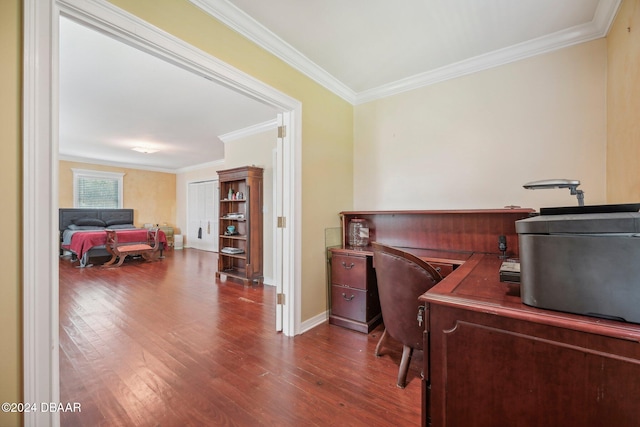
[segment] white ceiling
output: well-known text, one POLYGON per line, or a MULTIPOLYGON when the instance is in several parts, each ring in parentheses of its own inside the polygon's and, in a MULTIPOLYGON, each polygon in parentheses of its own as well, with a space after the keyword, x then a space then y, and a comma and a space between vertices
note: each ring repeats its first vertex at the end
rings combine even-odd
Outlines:
MULTIPOLYGON (((353 104, 357 104, 605 36, 621 0, 401 0, 394 2, 387 0, 189 0, 194 4, 353 104)), ((62 156, 98 158, 113 162, 128 162, 169 170, 175 170, 222 159, 224 150, 218 136, 274 120, 276 109, 264 105, 67 20, 61 23, 61 71, 60 148, 62 156), (159 153, 143 155, 129 150, 134 141, 146 141, 161 148, 159 153)))
POLYGON ((273 0, 265 1, 243 0, 189 0, 194 4, 351 102, 357 104, 557 49, 605 36, 621 0, 398 0, 273 0))
POLYGON ((60 18, 60 113, 59 152, 62 159, 126 166, 134 165, 154 170, 175 171, 224 159, 224 144, 220 138, 251 127, 262 129, 275 126, 277 110, 232 90, 68 19, 60 18), (131 150, 135 146, 143 146, 160 150, 156 153, 146 154, 131 150))

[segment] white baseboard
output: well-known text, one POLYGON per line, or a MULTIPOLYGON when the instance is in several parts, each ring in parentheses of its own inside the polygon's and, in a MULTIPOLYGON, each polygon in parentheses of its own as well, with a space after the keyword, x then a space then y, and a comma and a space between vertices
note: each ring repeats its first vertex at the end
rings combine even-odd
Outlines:
POLYGON ((300 333, 303 333, 323 323, 328 320, 329 314, 328 310, 315 316, 301 323, 300 333))

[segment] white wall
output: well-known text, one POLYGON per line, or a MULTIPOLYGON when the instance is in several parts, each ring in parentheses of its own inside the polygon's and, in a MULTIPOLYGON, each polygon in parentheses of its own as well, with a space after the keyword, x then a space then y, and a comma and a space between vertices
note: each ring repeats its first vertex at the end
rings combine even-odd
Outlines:
POLYGON ((266 284, 270 284, 273 276, 273 181, 274 174, 272 156, 276 146, 277 130, 275 129, 225 143, 225 161, 210 167, 197 169, 177 174, 176 185, 176 200, 177 206, 176 221, 180 230, 186 230, 187 218, 186 208, 187 204, 187 186, 189 182, 201 181, 217 179, 217 171, 227 169, 249 165, 263 168, 263 192, 264 196, 263 223, 264 234, 263 239, 264 256, 263 263, 263 270, 266 284))
POLYGON ((358 210, 408 209, 495 208, 511 205, 526 207, 567 206, 577 204, 576 198, 566 190, 524 190, 521 185, 532 180, 556 178, 581 179, 586 204, 601 204, 606 202, 605 168, 606 164, 606 43, 601 39, 430 86, 356 107, 354 131, 354 208, 358 210))

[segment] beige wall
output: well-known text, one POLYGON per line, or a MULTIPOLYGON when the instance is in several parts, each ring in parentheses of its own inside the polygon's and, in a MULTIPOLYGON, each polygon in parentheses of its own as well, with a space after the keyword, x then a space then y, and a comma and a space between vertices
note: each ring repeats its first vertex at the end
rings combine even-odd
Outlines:
POLYGON ((607 201, 613 203, 640 202, 640 0, 623 0, 616 18, 607 38, 608 56, 607 100, 607 118, 608 122, 607 133, 607 201))
MULTIPOLYGON (((272 284, 273 272, 273 179, 274 175, 273 156, 273 151, 276 147, 277 130, 275 129, 225 143, 225 161, 216 165, 177 174, 177 225, 185 233, 187 228, 187 186, 191 182, 218 180, 217 171, 227 169, 244 166, 255 166, 263 168, 263 190, 264 198, 263 221, 263 246, 264 250, 263 265, 263 273, 267 284, 272 284)), ((188 246, 188 238, 185 238, 185 245, 188 246)))
POLYGON ((534 180, 557 178, 580 179, 587 204, 605 203, 605 170, 606 138, 605 105, 606 43, 601 39, 462 77, 355 107, 354 204, 357 209, 405 209, 498 208, 509 205, 537 208, 544 206, 561 206, 577 204, 577 199, 566 190, 523 190, 522 184, 534 180))
MULTIPOLYGON (((21 333, 22 315, 21 304, 22 300, 21 287, 22 274, 21 213, 21 81, 22 48, 21 43, 21 2, 17 0, 1 0, 0 5, 0 71, 0 171, 0 180, 2 188, 3 207, 0 211, 0 222, 3 226, 3 242, 0 246, 0 258, 3 264, 0 286, 0 402, 22 402, 22 350, 21 333)), ((8 426, 19 425, 21 418, 18 414, 0 412, 0 426, 8 426)))
POLYGON ((123 182, 123 207, 133 209, 135 225, 141 227, 146 223, 174 226, 176 225, 176 174, 109 166, 65 161, 61 160, 59 164, 59 208, 73 208, 73 174, 72 169, 81 169, 124 173, 123 182))

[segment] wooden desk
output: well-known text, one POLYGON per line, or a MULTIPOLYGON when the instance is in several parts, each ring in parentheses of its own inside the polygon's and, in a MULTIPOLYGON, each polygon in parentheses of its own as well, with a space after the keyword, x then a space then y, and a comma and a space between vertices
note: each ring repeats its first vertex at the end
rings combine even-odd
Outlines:
POLYGON ((330 249, 331 259, 331 301, 329 323, 367 333, 382 321, 375 274, 372 258, 373 254, 370 248, 352 248, 347 245, 348 239, 347 233, 349 221, 355 218, 366 219, 370 229, 370 240, 411 251, 430 262, 446 277, 475 252, 498 253, 498 236, 506 236, 509 255, 517 256, 518 245, 515 221, 529 216, 534 211, 530 209, 487 209, 482 210, 394 211, 355 211, 341 212, 342 226, 342 248, 330 249))
MULTIPOLYGON (((361 332, 368 333, 376 327, 382 320, 381 311, 373 262, 373 252, 367 249, 339 248, 330 249, 331 257, 331 307, 329 323, 361 332)), ((445 277, 460 265, 464 263, 472 254, 467 252, 462 252, 422 249, 408 248, 402 248, 428 261, 445 277)))
MULTIPOLYGON (((398 247, 425 248, 411 251, 433 263, 451 264, 452 270, 441 282, 419 298, 426 305, 425 358, 423 389, 423 424, 437 426, 537 426, 640 426, 640 325, 605 320, 528 307, 521 303, 518 286, 500 282, 497 235, 506 235, 509 256, 518 257, 518 244, 515 221, 527 217, 532 211, 527 209, 499 210, 342 212, 343 231, 351 218, 365 218, 370 226, 370 240, 398 247)), ((346 246, 347 236, 343 233, 343 248, 332 250, 334 254, 361 258, 367 288, 377 291, 370 250, 351 250, 346 246)), ((366 320, 349 323, 367 332, 366 320)), ((332 312, 330 322, 341 317, 332 312)))
POLYGON ((498 272, 501 261, 495 255, 475 254, 421 298, 427 309, 425 348, 431 349, 425 359, 423 390, 423 425, 439 426, 640 426, 640 325, 605 320, 528 307, 521 303, 517 286, 499 282, 498 272))

